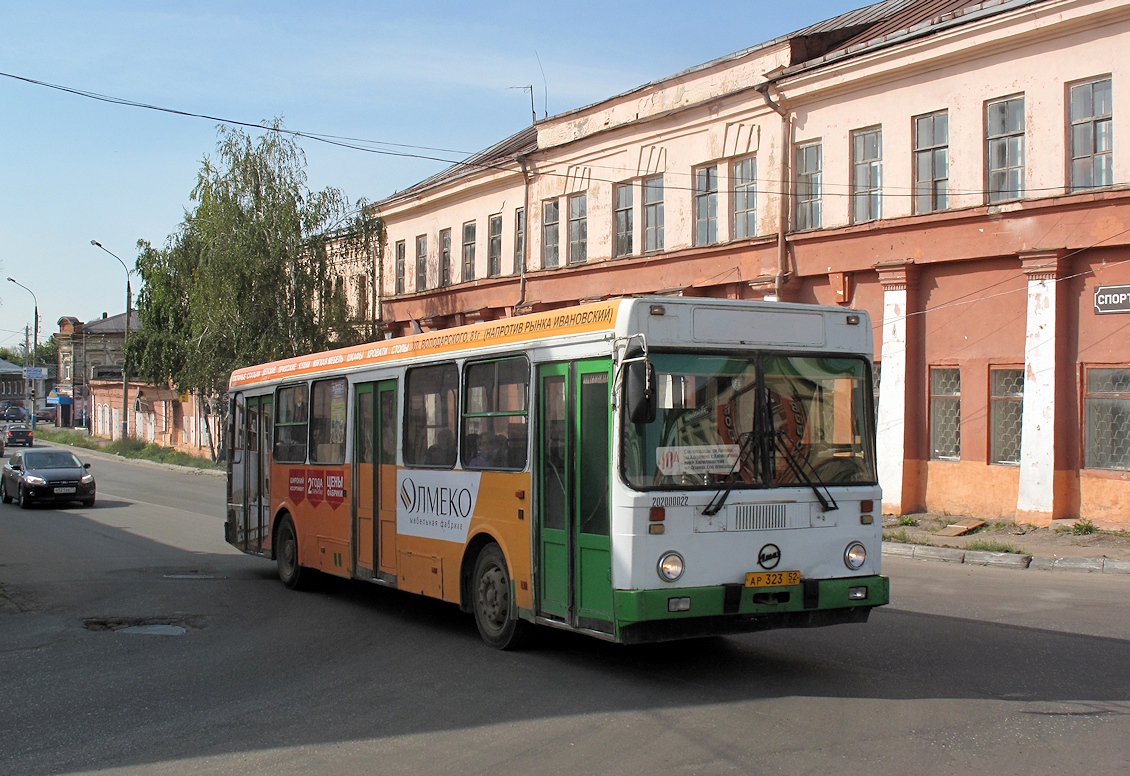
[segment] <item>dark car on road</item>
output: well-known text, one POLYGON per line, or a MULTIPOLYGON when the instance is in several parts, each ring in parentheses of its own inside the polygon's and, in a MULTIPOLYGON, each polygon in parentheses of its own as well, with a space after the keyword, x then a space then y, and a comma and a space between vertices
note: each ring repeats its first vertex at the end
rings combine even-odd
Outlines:
POLYGON ((13 406, 9 406, 0 411, 0 421, 24 421, 28 420, 28 414, 26 410, 20 407, 13 406))
POLYGON ((5 430, 4 435, 4 441, 6 445, 10 446, 14 445, 33 446, 34 442, 34 435, 29 425, 25 423, 10 423, 5 430))
POLYGON ((90 464, 85 464, 69 451, 52 449, 42 449, 17 452, 5 464, 0 475, 0 500, 8 504, 15 498, 21 508, 28 508, 35 503, 55 503, 77 501, 88 507, 95 504, 96 488, 94 477, 88 471, 90 464))
POLYGON ((54 423, 56 419, 57 415, 56 409, 53 407, 46 407, 36 411, 35 413, 37 421, 54 423))

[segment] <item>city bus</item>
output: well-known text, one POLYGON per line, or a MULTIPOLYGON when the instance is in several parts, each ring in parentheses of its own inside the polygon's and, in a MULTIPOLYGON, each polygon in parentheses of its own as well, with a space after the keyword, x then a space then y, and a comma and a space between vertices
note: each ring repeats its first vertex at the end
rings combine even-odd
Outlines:
POLYGON ((517 648, 536 626, 562 628, 625 644, 782 628, 866 622, 871 609, 889 602, 889 581, 881 575, 881 498, 876 468, 871 325, 864 311, 814 305, 661 296, 616 299, 396 338, 239 369, 231 375, 226 540, 243 552, 275 560, 282 583, 299 590, 319 573, 360 580, 450 602, 472 615, 482 640, 496 649, 517 648))

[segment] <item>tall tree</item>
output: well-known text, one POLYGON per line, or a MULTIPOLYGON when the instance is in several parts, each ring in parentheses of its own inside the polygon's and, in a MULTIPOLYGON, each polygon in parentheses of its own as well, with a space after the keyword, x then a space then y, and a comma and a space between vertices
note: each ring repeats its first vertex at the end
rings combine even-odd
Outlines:
POLYGON ((340 189, 308 190, 305 155, 277 119, 256 139, 235 128, 220 127, 215 158, 205 157, 184 221, 161 250, 139 240, 137 268, 144 282, 137 301, 142 330, 129 341, 130 358, 139 377, 158 384, 170 380, 177 388, 211 395, 224 392, 230 372, 238 367, 353 343, 376 333, 375 326, 359 331, 349 319, 343 293, 335 293, 335 274, 331 255, 363 257, 370 272, 385 237, 382 222, 366 213, 363 200, 352 207, 340 189))

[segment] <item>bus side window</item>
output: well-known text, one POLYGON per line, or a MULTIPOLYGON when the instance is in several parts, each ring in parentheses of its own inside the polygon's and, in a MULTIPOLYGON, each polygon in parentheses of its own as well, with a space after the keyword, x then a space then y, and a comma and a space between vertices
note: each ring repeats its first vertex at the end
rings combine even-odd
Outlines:
POLYGON ((525 358, 517 357, 468 364, 465 368, 462 419, 463 442, 461 456, 464 468, 479 470, 503 470, 518 471, 525 468, 528 430, 529 365, 525 358))
POLYGON ((409 465, 451 468, 455 465, 457 451, 455 442, 458 410, 458 369, 454 363, 410 369, 406 371, 404 446, 404 464, 409 465))

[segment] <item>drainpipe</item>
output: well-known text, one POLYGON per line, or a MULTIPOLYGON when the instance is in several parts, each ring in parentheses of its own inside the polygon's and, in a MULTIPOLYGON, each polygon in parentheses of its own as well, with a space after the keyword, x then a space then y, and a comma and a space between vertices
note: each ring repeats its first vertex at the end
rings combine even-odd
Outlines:
POLYGON ((787 233, 789 210, 792 192, 791 169, 793 125, 793 117, 789 111, 769 96, 768 91, 772 83, 768 81, 754 87, 768 106, 782 117, 782 134, 781 183, 782 189, 779 201, 779 217, 777 251, 777 267, 774 279, 774 294, 779 302, 786 282, 787 262, 787 233))
POLYGON ((524 193, 523 216, 525 222, 523 234, 523 250, 520 259, 520 296, 514 306, 515 312, 525 304, 527 285, 526 273, 530 240, 530 224, 529 199, 530 181, 529 172, 524 155, 517 155, 517 160, 520 166, 524 182, 524 193))

